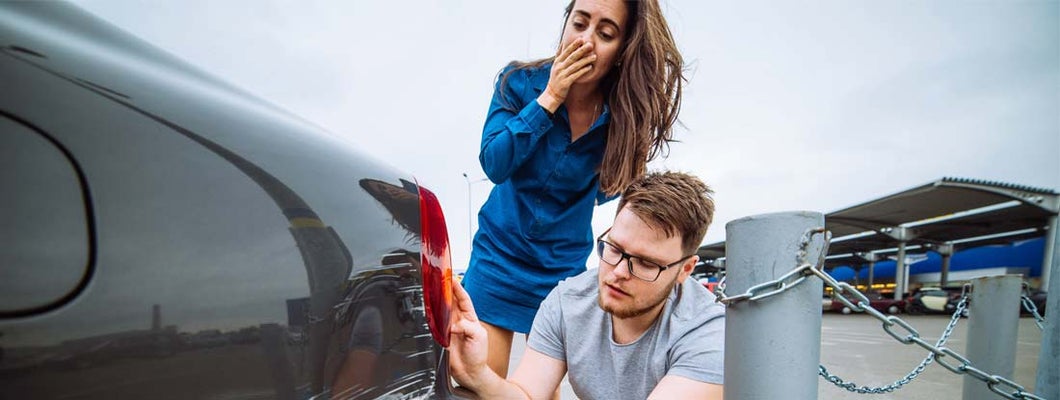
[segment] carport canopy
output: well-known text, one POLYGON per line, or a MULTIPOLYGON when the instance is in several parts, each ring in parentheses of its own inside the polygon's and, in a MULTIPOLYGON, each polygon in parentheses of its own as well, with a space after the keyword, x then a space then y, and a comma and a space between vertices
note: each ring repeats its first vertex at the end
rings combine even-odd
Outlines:
MULTIPOLYGON (((938 251, 943 248, 947 256, 960 249, 991 244, 1008 243, 1041 236, 1056 231, 1056 217, 1060 211, 1060 195, 1052 190, 998 182, 956 178, 944 178, 929 183, 827 214, 825 218, 826 227, 833 235, 825 268, 831 268, 842 265, 858 265, 878 260, 885 256, 903 249, 922 248, 938 251)), ((696 272, 708 272, 724 268, 725 243, 719 242, 700 247, 697 253, 703 262, 696 272)), ((1047 283, 1052 249, 1047 243, 1042 274, 1042 287, 1047 283)))

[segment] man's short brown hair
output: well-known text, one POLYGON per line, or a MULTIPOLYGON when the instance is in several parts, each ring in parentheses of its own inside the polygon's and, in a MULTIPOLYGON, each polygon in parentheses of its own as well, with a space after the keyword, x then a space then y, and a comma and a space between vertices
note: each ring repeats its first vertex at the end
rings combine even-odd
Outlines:
POLYGON ((622 193, 618 208, 620 212, 625 206, 642 220, 657 229, 661 229, 669 237, 680 233, 682 241, 682 249, 685 254, 694 254, 700 245, 713 218, 715 207, 712 190, 697 177, 685 173, 668 171, 650 173, 635 181, 622 193))

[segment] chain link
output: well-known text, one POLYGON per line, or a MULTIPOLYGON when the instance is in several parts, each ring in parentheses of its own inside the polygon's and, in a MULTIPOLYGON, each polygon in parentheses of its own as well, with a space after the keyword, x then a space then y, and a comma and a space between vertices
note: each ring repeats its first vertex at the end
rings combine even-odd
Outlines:
MULTIPOLYGON (((797 267, 777 279, 752 286, 745 292, 734 296, 726 296, 724 276, 715 289, 716 300, 728 306, 743 301, 755 301, 777 295, 798 285, 811 275, 816 276, 833 289, 833 298, 856 312, 866 313, 881 321, 883 330, 902 344, 915 344, 929 351, 929 355, 905 377, 889 385, 875 388, 856 385, 828 372, 824 365, 819 365, 819 375, 839 387, 855 393, 868 394, 888 393, 898 389, 912 381, 934 360, 955 374, 971 376, 986 383, 990 390, 1007 399, 1022 399, 1045 400, 1040 396, 1024 391, 1024 387, 1005 377, 988 373, 974 367, 967 358, 944 345, 967 307, 970 284, 963 287, 961 299, 949 323, 937 342, 933 345, 922 338, 917 330, 907 322, 893 315, 886 315, 871 307, 868 297, 848 283, 838 281, 822 270, 832 234, 823 228, 814 228, 806 231, 800 241, 799 251, 796 255, 797 267), (808 245, 815 234, 825 234, 824 246, 816 265, 808 262, 808 245), (903 329, 902 333, 895 332, 894 326, 903 329), (844 294, 854 297, 854 302, 847 298, 844 294)), ((1022 301, 1035 316, 1040 318, 1032 302, 1028 307, 1029 297, 1024 295, 1022 301)), ((1040 329, 1042 320, 1037 320, 1040 329)))
MULTIPOLYGON (((815 268, 810 270, 828 285, 833 288, 833 299, 844 299, 843 292, 858 298, 858 307, 852 307, 853 310, 870 314, 882 322, 884 330, 898 341, 904 344, 915 344, 929 351, 929 357, 947 369, 959 375, 966 374, 987 383, 990 390, 1008 399, 1024 399, 1045 400, 1041 397, 1024 391, 1024 387, 1003 377, 987 373, 972 366, 969 360, 955 351, 940 344, 932 345, 921 338, 918 332, 903 320, 895 316, 887 316, 872 308, 864 295, 845 282, 838 282, 822 270, 815 268), (903 337, 895 333, 891 328, 896 325, 904 329, 908 334, 903 337), (959 365, 950 364, 947 359, 953 359, 959 362, 959 365), (1009 388, 1011 392, 1006 391, 1002 386, 1009 388)), ((951 333, 956 320, 962 315, 967 304, 970 285, 965 285, 962 291, 962 297, 951 319, 951 322, 943 336, 947 337, 951 333)), ((830 382, 834 383, 843 381, 834 375, 828 374, 826 369, 819 367, 819 374, 830 382)), ((848 383, 844 385, 836 385, 845 389, 857 392, 857 387, 848 383), (856 390, 851 390, 852 385, 856 390)), ((885 389, 895 384, 879 388, 867 388, 870 389, 885 389)))
MULTIPOLYGON (((959 303, 953 316, 940 337, 933 347, 918 336, 909 339, 909 343, 914 343, 929 350, 929 354, 912 370, 904 377, 886 386, 877 387, 859 386, 852 382, 847 382, 838 376, 830 373, 823 365, 819 365, 819 374, 828 381, 839 387, 855 393, 864 394, 876 394, 889 393, 898 390, 918 377, 934 360, 937 355, 943 352, 936 353, 933 349, 937 349, 943 346, 951 335, 967 305, 967 296, 963 296, 959 303)), ((876 310, 869 307, 868 309, 876 310)))
POLYGON ((796 256, 797 267, 789 272, 774 280, 755 285, 749 288, 742 294, 731 296, 727 296, 724 291, 726 284, 726 277, 722 277, 715 289, 716 301, 728 306, 745 300, 756 301, 777 295, 794 287, 803 282, 808 277, 814 273, 810 272, 815 269, 815 265, 808 261, 809 255, 808 248, 814 235, 821 234, 825 235, 823 248, 817 261, 818 267, 823 265, 831 238, 831 232, 819 227, 806 230, 800 239, 799 246, 796 256))
POLYGON ((1023 292, 1021 295, 1021 302, 1024 308, 1035 318, 1035 322, 1039 329, 1040 330, 1044 330, 1044 325, 1045 319, 1040 314, 1038 309, 1034 303, 1030 298, 1029 285, 1024 281, 1022 286, 1023 292))

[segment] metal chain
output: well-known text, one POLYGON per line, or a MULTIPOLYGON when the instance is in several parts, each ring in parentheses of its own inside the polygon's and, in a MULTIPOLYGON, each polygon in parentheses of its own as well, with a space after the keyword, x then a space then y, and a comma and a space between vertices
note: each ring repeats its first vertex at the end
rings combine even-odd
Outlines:
MULTIPOLYGON (((823 270, 824 258, 830 243, 831 233, 822 228, 813 228, 806 231, 800 241, 800 247, 796 256, 797 266, 777 279, 752 286, 743 293, 735 296, 727 296, 724 291, 725 285, 725 276, 720 280, 715 290, 716 300, 728 306, 743 301, 756 301, 777 295, 794 287, 806 280, 811 275, 815 275, 833 290, 833 299, 837 300, 854 311, 866 313, 881 321, 883 330, 902 344, 915 344, 931 352, 929 358, 953 373, 960 375, 968 375, 985 382, 990 390, 1007 399, 1023 399, 1046 400, 1032 393, 1026 392, 1024 387, 1013 381, 1004 377, 987 373, 974 367, 968 359, 950 348, 942 346, 948 337, 967 304, 967 284, 961 300, 949 326, 935 346, 924 340, 916 329, 906 321, 892 315, 886 315, 870 306, 871 302, 866 296, 848 283, 837 281, 823 270), (825 234, 824 246, 816 265, 809 262, 807 249, 813 235, 825 234), (904 336, 894 331, 893 326, 898 326, 905 331, 904 336), (846 293, 855 298, 856 302, 852 302, 842 293, 846 293), (949 359, 956 360, 959 364, 953 365, 949 359)), ((918 375, 931 362, 927 358, 906 377, 892 384, 882 388, 858 388, 856 384, 845 382, 840 378, 829 373, 825 367, 819 365, 819 374, 838 386, 856 392, 860 389, 866 389, 868 393, 877 393, 873 389, 892 391, 906 384, 918 375)))
POLYGON ((743 293, 735 296, 727 296, 724 291, 726 284, 726 276, 722 277, 715 289, 716 301, 728 306, 746 300, 756 301, 777 295, 796 286, 801 283, 812 274, 811 270, 823 266, 831 238, 831 232, 827 231, 821 227, 808 229, 801 237, 796 257, 797 267, 777 279, 752 286, 743 293), (812 236, 822 233, 825 237, 823 247, 816 265, 808 261, 809 256, 808 247, 812 240, 812 236))
MULTIPOLYGON (((869 299, 862 293, 846 282, 839 282, 819 268, 812 268, 808 270, 833 288, 833 299, 838 300, 855 311, 869 314, 881 321, 884 331, 903 344, 916 344, 932 353, 932 357, 937 363, 955 374, 962 375, 966 374, 987 383, 990 390, 1008 399, 1024 399, 1045 400, 1041 397, 1024 391, 1024 387, 1002 376, 989 374, 972 366, 969 360, 952 349, 945 347, 934 346, 922 339, 919 333, 907 322, 895 316, 886 315, 871 307, 869 299), (840 294, 845 292, 856 298, 857 304, 851 302, 840 294), (906 334, 902 337, 892 329, 896 325, 905 330, 906 334), (952 365, 947 359, 955 359, 960 365, 952 365), (1006 391, 1002 386, 1008 387, 1011 391, 1006 391)), ((962 297, 966 296, 969 285, 966 285, 962 297)))
POLYGON ((716 301, 724 304, 730 306, 735 303, 747 300, 755 301, 770 297, 779 294, 803 282, 810 274, 808 270, 815 268, 810 264, 802 264, 777 279, 752 286, 745 292, 741 294, 733 296, 728 296, 724 293, 725 285, 725 276, 721 279, 715 289, 716 301))
MULTIPOLYGON (((921 374, 934 360, 936 354, 930 353, 911 371, 905 377, 885 386, 877 387, 859 386, 852 382, 847 382, 838 376, 830 373, 823 365, 819 365, 819 375, 836 386, 847 390, 851 392, 862 394, 876 394, 889 393, 899 389, 913 380, 921 374)), ((940 347, 944 345, 956 326, 962 314, 966 309, 968 297, 964 294, 959 302, 955 311, 949 323, 936 343, 934 347, 940 347)))
POLYGON ((1044 330, 1044 326, 1045 318, 1040 315, 1039 311, 1036 306, 1030 298, 1029 291, 1029 287, 1027 282, 1023 282, 1022 288, 1023 292, 1021 295, 1021 301, 1024 308, 1029 312, 1030 312, 1035 319, 1036 324, 1040 330, 1044 330))

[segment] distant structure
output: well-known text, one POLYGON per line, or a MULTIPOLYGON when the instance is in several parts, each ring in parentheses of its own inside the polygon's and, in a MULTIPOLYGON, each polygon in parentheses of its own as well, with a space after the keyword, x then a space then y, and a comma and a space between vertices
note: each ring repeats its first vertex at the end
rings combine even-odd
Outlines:
POLYGON ((155 303, 152 307, 152 318, 151 331, 157 332, 162 330, 161 317, 160 305, 155 303))
MULTIPOLYGON (((1057 238, 1060 194, 1053 190, 991 181, 957 178, 944 178, 929 183, 827 214, 825 227, 834 234, 825 268, 836 273, 836 279, 859 281, 867 270, 865 287, 871 289, 894 289, 896 298, 909 290, 910 265, 920 262, 925 269, 915 280, 946 286, 955 278, 962 280, 983 273, 1023 273, 1032 285, 1047 291, 1057 238), (954 257, 957 252, 978 251, 976 257, 954 257), (1009 257, 988 265, 981 263, 985 258, 1009 257), (950 276, 951 264, 954 260, 958 262, 952 269, 960 272, 950 276), (846 267, 854 271, 844 273, 836 267, 846 267), (1010 245, 991 248, 987 245, 1010 245)), ((725 242, 701 246, 697 253, 702 261, 694 272, 710 276, 724 269, 725 242)))

